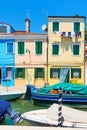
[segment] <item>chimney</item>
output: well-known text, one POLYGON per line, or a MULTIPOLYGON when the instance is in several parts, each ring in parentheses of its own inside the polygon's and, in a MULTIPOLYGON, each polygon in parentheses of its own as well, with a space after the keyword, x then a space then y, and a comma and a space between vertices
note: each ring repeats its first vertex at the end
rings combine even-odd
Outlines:
POLYGON ((27 17, 25 20, 26 24, 26 31, 27 33, 30 32, 30 21, 27 17))

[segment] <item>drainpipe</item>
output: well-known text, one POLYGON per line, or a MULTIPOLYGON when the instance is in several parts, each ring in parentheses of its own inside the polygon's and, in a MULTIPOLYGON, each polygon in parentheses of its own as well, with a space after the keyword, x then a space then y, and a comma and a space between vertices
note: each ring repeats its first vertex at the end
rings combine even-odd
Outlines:
MULTIPOLYGON (((27 49, 26 48, 26 53, 30 54, 29 55, 29 59, 30 58, 29 60, 30 64, 31 67, 31 55, 30 57, 31 51, 27 49)), ((27 76, 28 82, 29 85, 30 83, 30 79, 28 79, 29 78, 31 77, 28 76, 28 72, 27 71, 27 76)))
POLYGON ((48 39, 48 35, 46 36, 47 42, 47 61, 46 62, 47 72, 46 76, 47 74, 47 78, 46 81, 45 86, 48 86, 49 85, 48 80, 48 43, 49 43, 48 39))

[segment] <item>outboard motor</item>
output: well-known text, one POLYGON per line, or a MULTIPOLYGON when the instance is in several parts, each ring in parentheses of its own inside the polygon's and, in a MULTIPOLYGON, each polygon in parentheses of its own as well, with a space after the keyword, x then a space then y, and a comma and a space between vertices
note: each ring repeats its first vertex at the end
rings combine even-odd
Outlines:
POLYGON ((32 90, 36 87, 34 85, 28 84, 25 86, 27 87, 25 95, 24 100, 31 100, 32 98, 32 90))
POLYGON ((3 123, 5 120, 6 115, 7 116, 12 119, 14 123, 18 123, 18 122, 22 121, 21 117, 18 112, 16 112, 11 108, 11 104, 7 101, 3 100, 0 100, 0 124, 4 124, 3 123))

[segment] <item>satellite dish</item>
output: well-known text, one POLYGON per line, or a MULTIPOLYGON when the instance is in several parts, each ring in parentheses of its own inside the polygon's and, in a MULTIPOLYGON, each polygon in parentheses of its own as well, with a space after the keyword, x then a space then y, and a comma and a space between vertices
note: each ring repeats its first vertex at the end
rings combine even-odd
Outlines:
POLYGON ((42 30, 45 31, 47 28, 46 24, 43 24, 42 26, 42 30))

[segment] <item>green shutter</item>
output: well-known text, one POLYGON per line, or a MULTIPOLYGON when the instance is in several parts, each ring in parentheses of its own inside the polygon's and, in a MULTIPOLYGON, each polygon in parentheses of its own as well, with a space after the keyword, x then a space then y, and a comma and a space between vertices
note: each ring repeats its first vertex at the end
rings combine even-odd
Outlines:
POLYGON ((73 75, 74 69, 71 69, 71 78, 73 78, 73 75))
POLYGON ((38 54, 38 42, 36 42, 35 45, 35 53, 38 54))
POLYGON ((38 68, 35 68, 35 78, 38 78, 38 68))
POLYGON ((22 78, 25 78, 25 68, 22 68, 22 78))
POLYGON ((18 78, 17 69, 16 67, 15 70, 15 78, 18 78))
POLYGON ((53 73, 53 69, 51 68, 50 68, 50 78, 54 77, 53 76, 52 71, 53 73))
POLYGON ((18 42, 18 54, 24 54, 24 42, 18 42))
POLYGON ((21 46, 19 45, 21 45, 19 41, 18 43, 18 54, 20 54, 21 50, 21 46))
POLYGON ((24 42, 21 42, 21 54, 24 54, 24 42))
POLYGON ((81 69, 79 69, 79 78, 81 78, 81 69))
POLYGON ((58 55, 59 51, 59 45, 53 45, 52 48, 52 54, 54 55, 58 55))
POLYGON ((79 45, 74 45, 73 48, 73 54, 75 55, 79 55, 79 45))
POLYGON ((53 33, 55 31, 59 31, 59 22, 53 22, 53 33))
POLYGON ((35 50, 36 54, 42 54, 42 42, 39 42, 39 41, 35 43, 35 50))
POLYGON ((44 76, 45 74, 45 70, 46 69, 42 68, 42 78, 46 77, 44 76))
POLYGON ((74 32, 79 32, 80 30, 80 23, 76 22, 74 24, 74 32))
POLYGON ((60 69, 58 67, 57 71, 58 69, 58 78, 60 78, 60 69))
POLYGON ((39 42, 39 54, 42 54, 42 42, 39 42))

